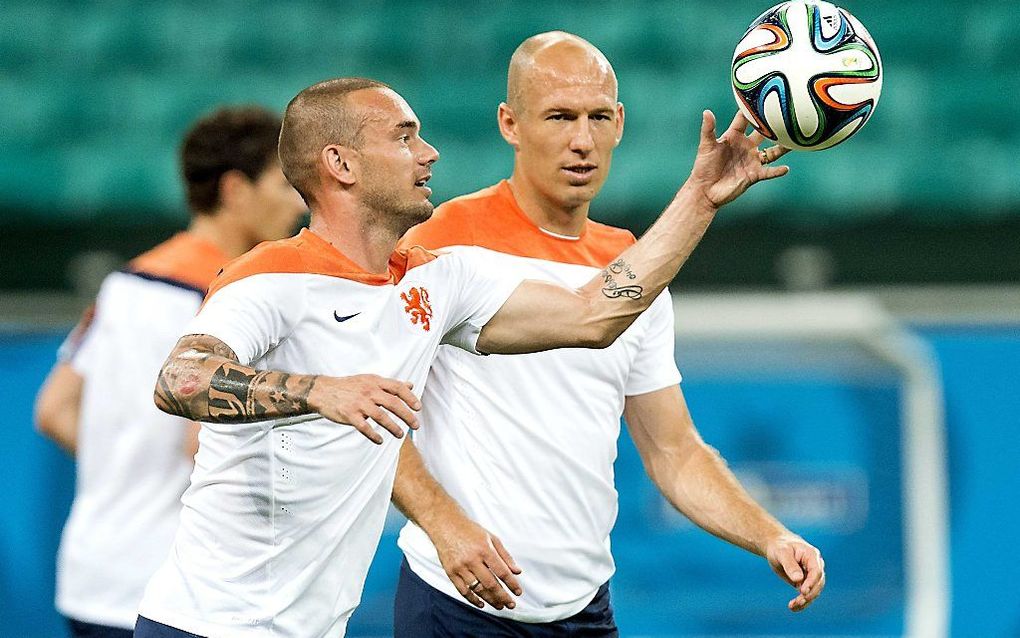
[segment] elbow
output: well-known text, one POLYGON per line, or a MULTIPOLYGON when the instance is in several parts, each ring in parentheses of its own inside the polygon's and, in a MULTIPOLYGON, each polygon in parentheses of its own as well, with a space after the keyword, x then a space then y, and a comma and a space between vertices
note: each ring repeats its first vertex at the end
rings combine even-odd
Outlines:
POLYGON ((578 347, 593 349, 603 349, 607 348, 615 342, 620 333, 609 321, 595 321, 582 326, 578 335, 578 347))
POLYGON ((172 366, 173 358, 167 361, 159 372, 153 392, 153 401, 158 409, 170 415, 186 417, 191 417, 184 413, 181 402, 176 398, 173 386, 171 383, 171 375, 167 369, 172 366))
POLYGON ((52 438, 55 432, 59 429, 57 420, 57 416, 49 406, 42 402, 37 402, 34 412, 34 420, 35 430, 40 434, 52 438))

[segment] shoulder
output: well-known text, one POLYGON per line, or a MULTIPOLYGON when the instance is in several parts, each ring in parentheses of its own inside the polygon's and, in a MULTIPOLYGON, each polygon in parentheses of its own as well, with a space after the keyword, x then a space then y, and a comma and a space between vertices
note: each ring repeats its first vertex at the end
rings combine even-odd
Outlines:
POLYGON ((612 226, 598 222, 589 220, 587 231, 589 239, 593 245, 603 248, 617 254, 637 242, 633 233, 629 230, 612 226))
POLYGON ((405 248, 399 248, 391 255, 389 263, 389 271, 393 282, 399 282, 410 270, 434 261, 439 257, 441 253, 428 250, 419 245, 412 245, 405 248))
POLYGON ((227 260, 218 248, 187 233, 183 232, 141 254, 129 262, 125 271, 136 276, 194 290, 204 294, 217 273, 227 260))
POLYGON ((207 298, 232 283, 261 274, 286 273, 303 273, 308 271, 305 252, 302 248, 302 238, 300 236, 287 239, 263 243, 225 265, 210 286, 207 298))
POLYGON ((402 247, 421 246, 428 249, 433 249, 455 245, 473 245, 476 232, 476 226, 479 216, 484 217, 484 211, 492 209, 499 201, 498 185, 494 185, 472 193, 454 198, 438 206, 430 219, 410 229, 400 243, 402 247))

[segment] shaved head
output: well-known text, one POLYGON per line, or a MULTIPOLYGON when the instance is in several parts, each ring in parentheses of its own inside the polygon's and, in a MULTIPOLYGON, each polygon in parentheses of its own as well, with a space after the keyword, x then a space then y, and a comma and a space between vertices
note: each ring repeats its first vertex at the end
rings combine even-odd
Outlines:
POLYGON ((279 154, 282 169, 288 180, 307 202, 318 181, 316 165, 323 147, 334 144, 358 149, 361 142, 360 136, 366 117, 362 110, 351 105, 348 98, 351 93, 367 89, 388 89, 387 84, 364 78, 338 78, 321 82, 304 89, 289 103, 285 112, 279 142, 279 154))
POLYGON ((535 35, 527 39, 516 49, 511 58, 508 71, 507 92, 507 103, 515 112, 520 113, 527 109, 540 88, 551 80, 563 83, 580 85, 587 84, 603 85, 610 89, 615 102, 617 94, 617 82, 614 70, 605 55, 591 43, 578 36, 561 31, 552 31, 535 35))

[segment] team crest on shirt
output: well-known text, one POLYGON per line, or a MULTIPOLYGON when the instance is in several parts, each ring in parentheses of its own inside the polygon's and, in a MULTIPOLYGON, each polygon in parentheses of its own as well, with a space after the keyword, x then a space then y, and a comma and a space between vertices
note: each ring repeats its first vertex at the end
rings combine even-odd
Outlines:
POLYGON ((426 331, 430 331, 430 320, 432 316, 432 309, 430 304, 428 291, 423 287, 412 287, 405 293, 401 293, 401 298, 405 303, 404 311, 409 315, 413 325, 420 325, 426 331))

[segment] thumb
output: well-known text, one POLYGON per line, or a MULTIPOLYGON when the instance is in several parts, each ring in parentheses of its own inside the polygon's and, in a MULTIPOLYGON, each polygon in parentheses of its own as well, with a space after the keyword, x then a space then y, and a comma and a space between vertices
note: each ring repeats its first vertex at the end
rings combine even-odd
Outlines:
POLYGON ((794 556, 792 551, 786 550, 781 550, 777 556, 777 561, 780 565, 783 571, 784 578, 792 585, 797 586, 804 580, 804 573, 800 565, 794 556))

